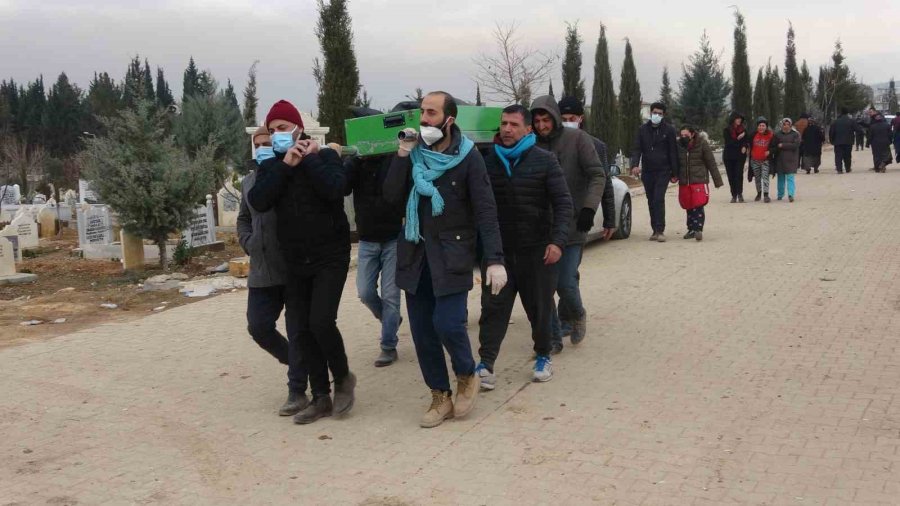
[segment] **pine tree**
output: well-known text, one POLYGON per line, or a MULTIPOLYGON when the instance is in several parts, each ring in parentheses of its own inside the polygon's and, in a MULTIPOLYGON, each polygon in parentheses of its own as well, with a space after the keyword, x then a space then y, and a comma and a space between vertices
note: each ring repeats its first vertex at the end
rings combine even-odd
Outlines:
POLYGON ((315 31, 319 41, 323 60, 315 59, 314 74, 319 89, 318 98, 319 122, 330 127, 328 142, 345 143, 344 120, 350 116, 349 108, 357 98, 360 90, 359 73, 353 43, 351 20, 347 7, 347 0, 330 0, 327 5, 323 0, 318 1, 319 19, 315 31))
POLYGON ((240 112, 240 108, 232 82, 227 78, 227 85, 223 93, 227 103, 234 109, 240 112))
POLYGON ((715 129, 723 119, 728 95, 732 90, 717 56, 711 48, 708 35, 704 32, 700 40, 700 48, 689 58, 689 65, 683 65, 683 75, 680 81, 678 101, 683 118, 686 122, 700 129, 716 134, 719 129, 715 129))
POLYGON ((578 32, 577 25, 577 23, 567 23, 566 45, 565 56, 562 65, 563 91, 563 97, 576 97, 583 105, 586 101, 586 96, 585 83, 581 76, 582 62, 582 57, 581 48, 582 40, 578 32))
MULTIPOLYGON (((888 108, 890 113, 896 114, 900 109, 900 103, 898 103, 898 99, 895 82, 894 78, 892 77, 889 82, 888 95, 888 108)), ((895 131, 895 138, 898 134, 895 131)))
POLYGON ((478 106, 483 106, 484 104, 482 101, 481 91, 480 88, 480 84, 476 84, 476 98, 475 105, 478 106))
POLYGON ((103 133, 103 125, 99 118, 116 116, 123 109, 122 87, 116 84, 108 73, 104 72, 99 74, 95 73, 88 90, 86 100, 88 116, 86 129, 90 132, 98 135, 103 133))
MULTIPOLYGON (((619 136, 618 132, 619 122, 616 98, 609 60, 609 56, 605 25, 601 24, 595 56, 594 73, 594 81, 592 89, 592 101, 590 111, 590 133, 607 144, 609 156, 614 157, 619 151, 619 136)), ((626 132, 625 135, 634 135, 634 132, 626 132)))
POLYGON ((209 70, 205 70, 199 73, 196 94, 208 97, 214 97, 218 91, 218 83, 209 70))
POLYGON ((549 82, 549 86, 548 95, 555 98, 554 91, 553 92, 552 78, 549 82))
POLYGON ((157 72, 155 98, 157 106, 161 108, 167 108, 174 104, 174 98, 169 85, 165 78, 163 69, 157 66, 157 72))
POLYGON ((797 65, 796 55, 795 34, 792 26, 789 22, 789 29, 787 33, 784 88, 783 109, 784 115, 791 118, 796 121, 806 108, 803 79, 797 65))
POLYGON ((671 86, 670 81, 669 73, 667 67, 664 67, 661 80, 662 84, 660 91, 660 101, 664 104, 669 108, 673 107, 675 103, 673 96, 673 91, 671 86))
POLYGON ((84 153, 84 172, 103 201, 117 214, 119 222, 126 231, 136 236, 153 240, 159 249, 160 266, 167 268, 166 242, 169 235, 187 227, 197 204, 201 202, 210 187, 210 172, 208 167, 213 163, 213 146, 205 146, 190 157, 173 144, 172 138, 165 133, 165 116, 150 101, 140 101, 134 110, 127 110, 119 117, 104 120, 108 134, 103 137, 93 137, 86 140, 87 147, 84 153))
POLYGON ((768 92, 766 80, 764 72, 761 67, 758 72, 754 89, 753 108, 753 118, 754 122, 760 117, 766 117, 770 121, 775 121, 768 117, 769 113, 768 92))
POLYGON ((243 93, 244 101, 243 113, 244 125, 248 127, 257 126, 257 109, 258 105, 257 90, 257 73, 256 68, 259 62, 257 59, 251 66, 248 72, 248 81, 243 93))
POLYGON ((147 80, 149 76, 149 67, 142 65, 139 55, 136 55, 130 62, 127 69, 123 85, 123 102, 126 107, 134 109, 139 101, 148 100, 156 101, 152 83, 152 77, 149 81, 149 90, 147 80))
POLYGON ((16 117, 18 109, 19 97, 19 90, 14 80, 10 79, 9 81, 3 80, 0 84, 0 135, 7 133, 12 133, 17 131, 16 117))
MULTIPOLYGON (((29 83, 25 89, 20 88, 20 94, 16 120, 20 136, 30 150, 41 143, 44 131, 43 126, 43 117, 46 106, 46 97, 43 77, 41 76, 34 81, 29 83)), ((23 187, 22 194, 28 194, 23 187)))
POLYGON ((752 110, 752 94, 750 70, 748 62, 747 45, 747 35, 744 17, 739 10, 735 8, 734 53, 732 64, 732 77, 733 87, 731 99, 731 107, 733 111, 743 114, 750 114, 752 110))
POLYGON ((620 81, 619 104, 620 116, 621 148, 626 153, 630 153, 633 146, 635 134, 642 123, 641 110, 642 98, 633 57, 633 51, 630 42, 626 37, 625 56, 622 68, 620 81))
POLYGON ((198 91, 200 83, 199 82, 199 71, 192 56, 191 55, 188 66, 184 72, 183 81, 183 93, 181 102, 184 103, 188 97, 195 95, 198 91))
POLYGON ((51 156, 61 159, 69 157, 81 150, 82 145, 81 141, 86 123, 86 111, 82 99, 83 92, 76 86, 70 83, 66 74, 62 72, 49 91, 43 119, 44 131, 53 134, 46 136, 42 143, 51 156))
POLYGON ((783 81, 781 78, 778 66, 772 68, 770 64, 767 68, 766 79, 766 86, 767 100, 769 108, 767 114, 768 118, 773 122, 777 122, 782 119, 783 109, 783 81))
POLYGON ((210 193, 215 193, 223 184, 229 167, 243 172, 247 141, 243 118, 234 98, 228 95, 227 88, 221 92, 210 95, 199 93, 188 97, 187 101, 182 104, 181 114, 174 119, 172 129, 178 145, 185 149, 189 156, 195 156, 209 144, 214 144, 213 163, 210 167, 213 185, 208 189, 210 193))

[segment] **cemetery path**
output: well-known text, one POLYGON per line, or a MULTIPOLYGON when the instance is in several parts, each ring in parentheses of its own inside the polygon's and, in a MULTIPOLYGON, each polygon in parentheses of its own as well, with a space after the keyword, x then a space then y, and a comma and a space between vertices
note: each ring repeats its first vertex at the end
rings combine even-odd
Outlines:
MULTIPOLYGON (((357 402, 351 416, 298 427, 275 413, 285 394, 285 371, 255 345, 245 332, 245 292, 226 295, 124 323, 111 323, 49 340, 0 350, 0 503, 345 504, 719 504, 729 502, 765 504, 895 504, 900 492, 900 323, 900 228, 900 170, 878 175, 864 170, 868 152, 851 175, 836 175, 828 163, 820 175, 798 175, 798 202, 727 204, 727 191, 714 191, 704 242, 682 241, 683 216, 673 191, 668 196, 670 242, 651 244, 645 200, 636 199, 633 238, 587 248, 581 273, 589 321, 587 341, 554 357, 555 379, 545 384, 530 384, 531 347, 527 320, 518 306, 497 367, 498 389, 482 395, 472 415, 426 431, 416 425, 431 396, 422 383, 406 325, 401 329, 399 363, 381 370, 370 366, 378 351, 376 322, 356 299, 352 278, 347 284, 339 321, 359 383, 357 402)), ((477 336, 478 290, 470 296, 469 331, 477 336)))

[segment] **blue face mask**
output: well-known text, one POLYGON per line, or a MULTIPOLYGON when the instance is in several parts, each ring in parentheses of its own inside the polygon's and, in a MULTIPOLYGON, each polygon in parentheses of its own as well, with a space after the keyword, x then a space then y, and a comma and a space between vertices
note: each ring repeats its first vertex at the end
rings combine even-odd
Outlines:
POLYGON ((295 127, 291 132, 276 132, 271 135, 272 147, 276 153, 286 153, 295 143, 294 134, 298 128, 295 127))
POLYGON ((256 152, 255 159, 257 164, 260 165, 265 161, 275 157, 274 149, 270 146, 261 146, 256 148, 256 152))

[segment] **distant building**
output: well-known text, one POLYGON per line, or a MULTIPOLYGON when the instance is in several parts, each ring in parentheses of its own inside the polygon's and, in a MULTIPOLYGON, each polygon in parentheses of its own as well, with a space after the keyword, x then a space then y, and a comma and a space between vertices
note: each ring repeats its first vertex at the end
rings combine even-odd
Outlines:
POLYGON ((872 87, 874 94, 874 99, 872 105, 876 109, 883 112, 896 112, 894 111, 888 111, 889 105, 889 84, 887 83, 877 85, 873 85, 872 87))

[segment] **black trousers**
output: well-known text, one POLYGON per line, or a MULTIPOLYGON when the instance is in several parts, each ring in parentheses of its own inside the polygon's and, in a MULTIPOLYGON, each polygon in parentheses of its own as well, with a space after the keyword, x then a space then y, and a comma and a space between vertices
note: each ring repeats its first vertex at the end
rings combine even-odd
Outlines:
MULTIPOLYGON (((539 355, 549 355, 551 347, 552 329, 552 318, 554 307, 554 295, 557 285, 557 265, 544 265, 544 246, 525 250, 509 252, 505 255, 505 265, 508 276, 508 283, 498 295, 492 295, 489 286, 482 285, 482 311, 479 323, 480 360, 492 371, 499 353, 500 347, 508 329, 510 316, 518 293, 531 325, 535 353, 539 355)), ((485 267, 482 265, 482 279, 485 279, 485 267)))
MULTIPOLYGON (((285 305, 285 289, 283 285, 267 287, 249 287, 247 313, 248 331, 255 342, 262 348, 283 364, 288 365, 288 386, 291 391, 306 392, 308 375, 300 360, 301 354, 297 340, 290 341, 277 330, 276 323, 285 305)), ((288 332, 290 336, 293 322, 287 317, 288 332)))
POLYGON ((855 135, 855 142, 856 148, 857 150, 861 150, 864 148, 864 144, 866 144, 866 140, 865 135, 863 132, 856 132, 855 135))
POLYGON ((298 343, 301 364, 308 371, 311 390, 314 398, 330 394, 329 369, 336 382, 342 380, 350 371, 342 337, 336 325, 338 310, 349 267, 348 257, 318 265, 303 274, 293 273, 289 275, 286 290, 286 309, 287 327, 290 332, 289 341, 298 343))
POLYGON ((726 168, 726 172, 731 192, 732 197, 736 197, 743 194, 744 168, 746 161, 746 156, 736 159, 727 159, 723 160, 726 168))
POLYGON ((845 167, 848 173, 851 169, 853 145, 835 145, 834 150, 836 169, 839 172, 843 172, 845 167))
POLYGON ((646 172, 642 173, 642 181, 647 195, 652 229, 654 233, 663 233, 665 230, 665 197, 667 189, 670 183, 671 176, 668 171, 661 171, 657 172, 646 172))

